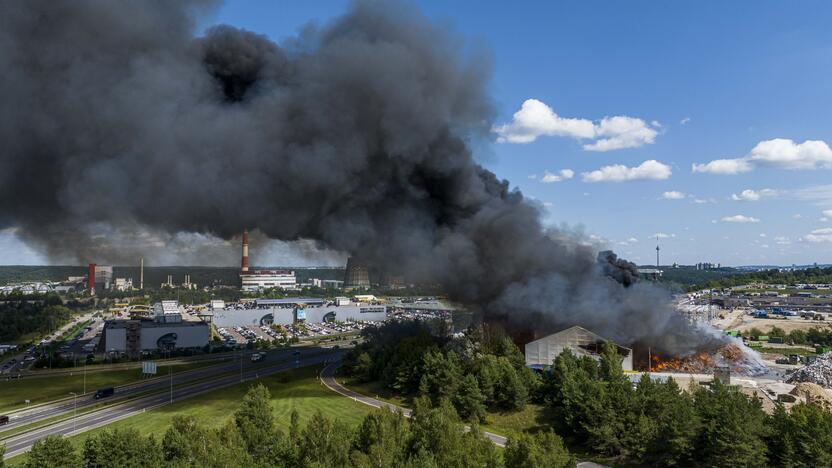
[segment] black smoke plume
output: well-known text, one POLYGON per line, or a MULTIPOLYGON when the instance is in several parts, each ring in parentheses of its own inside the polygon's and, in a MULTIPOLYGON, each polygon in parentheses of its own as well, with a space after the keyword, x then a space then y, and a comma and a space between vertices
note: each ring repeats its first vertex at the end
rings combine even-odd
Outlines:
MULTIPOLYGON (((0 15, 0 228, 15 226, 23 238, 54 257, 70 250, 81 260, 94 259, 107 236, 117 232, 196 233, 230 239, 246 227, 255 227, 269 238, 287 240, 309 239, 328 249, 349 253, 410 280, 439 282, 453 298, 492 317, 502 317, 515 327, 548 331, 578 323, 623 343, 646 342, 677 353, 703 346, 703 339, 674 314, 664 291, 637 282, 630 266, 619 262, 596 263, 596 251, 563 232, 543 229, 538 207, 474 161, 469 147, 489 138, 493 109, 486 89, 491 69, 487 55, 470 52, 459 38, 400 3, 360 1, 329 25, 308 27, 280 46, 263 36, 229 26, 216 26, 197 36, 195 20, 208 14, 213 5, 200 2, 77 0, 1 0, 0 15)), ((124 242, 125 258, 137 258, 124 242)), ((118 262, 117 249, 110 249, 111 260, 118 262)))

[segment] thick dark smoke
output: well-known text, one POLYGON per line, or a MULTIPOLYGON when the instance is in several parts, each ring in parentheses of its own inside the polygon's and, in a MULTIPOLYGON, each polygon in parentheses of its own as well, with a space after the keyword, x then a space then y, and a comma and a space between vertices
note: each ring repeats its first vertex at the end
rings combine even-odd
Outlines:
POLYGON ((356 2, 343 17, 323 27, 310 26, 281 46, 260 35, 227 26, 214 27, 198 38, 193 20, 212 6, 197 2, 74 0, 0 0, 0 228, 16 225, 25 239, 53 255, 73 251, 79 258, 97 253, 103 239, 94 232, 197 233, 231 239, 247 225, 277 240, 311 239, 328 249, 352 254, 411 280, 440 282, 453 298, 516 326, 549 330, 578 323, 623 342, 646 342, 678 353, 704 344, 670 309, 667 294, 647 284, 634 282, 630 265, 613 259, 599 268, 595 250, 560 232, 543 229, 538 208, 474 161, 469 146, 490 137, 492 106, 486 90, 490 72, 489 57, 467 52, 459 39, 400 3, 356 2))

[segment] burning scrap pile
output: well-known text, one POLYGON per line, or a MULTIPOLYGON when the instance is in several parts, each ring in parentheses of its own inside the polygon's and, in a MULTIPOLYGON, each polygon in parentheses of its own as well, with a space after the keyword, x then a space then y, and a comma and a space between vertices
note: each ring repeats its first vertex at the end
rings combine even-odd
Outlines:
POLYGON ((819 356, 817 360, 810 364, 798 370, 791 375, 788 380, 789 383, 809 382, 817 384, 827 388, 832 388, 832 352, 828 352, 819 356))
POLYGON ((702 351, 686 356, 663 360, 657 356, 652 356, 651 371, 659 371, 687 373, 711 373, 718 367, 728 366, 734 374, 755 375, 765 372, 765 368, 754 355, 752 351, 737 344, 732 343, 721 347, 715 352, 702 351))

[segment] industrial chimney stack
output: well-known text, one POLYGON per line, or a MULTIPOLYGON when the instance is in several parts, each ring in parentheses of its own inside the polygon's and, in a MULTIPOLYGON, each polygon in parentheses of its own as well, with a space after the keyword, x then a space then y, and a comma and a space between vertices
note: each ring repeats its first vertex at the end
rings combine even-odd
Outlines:
POLYGON ((143 257, 141 257, 140 260, 140 282, 139 289, 142 290, 143 290, 143 257))
POLYGON ((244 229, 242 237, 242 251, 241 272, 248 272, 249 270, 248 242, 248 234, 247 229, 244 229))
POLYGON ((91 262, 88 267, 88 288, 91 295, 95 295, 95 286, 96 264, 91 262))

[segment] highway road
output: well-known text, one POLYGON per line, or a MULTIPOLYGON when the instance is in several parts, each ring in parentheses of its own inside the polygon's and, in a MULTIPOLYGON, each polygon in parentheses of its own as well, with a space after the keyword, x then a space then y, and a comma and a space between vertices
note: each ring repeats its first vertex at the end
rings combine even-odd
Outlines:
MULTIPOLYGON (((121 386, 115 388, 115 395, 106 399, 94 400, 95 388, 88 388, 86 395, 79 395, 75 402, 70 398, 65 398, 61 400, 9 413, 10 421, 7 425, 0 426, 0 431, 6 431, 18 427, 71 412, 75 410, 82 411, 94 405, 144 393, 170 389, 171 383, 175 389, 194 381, 208 378, 215 375, 225 374, 240 371, 241 367, 241 361, 239 357, 234 361, 172 374, 170 378, 165 375, 143 381, 139 381, 121 386)), ((269 352, 264 360, 254 365, 250 361, 250 352, 244 355, 242 360, 243 370, 268 366, 269 362, 291 359, 295 357, 294 352, 299 352, 298 357, 305 359, 330 350, 317 347, 308 347, 304 348, 289 348, 269 352)), ((0 432, 0 438, 4 433, 0 432)))
MULTIPOLYGON (((358 393, 347 388, 336 381, 335 376, 336 371, 341 364, 340 360, 329 364, 321 371, 320 376, 322 383, 328 388, 333 391, 363 404, 377 408, 385 408, 395 412, 401 412, 405 417, 410 418, 411 414, 411 410, 404 408, 358 393)), ((503 436, 489 432, 483 430, 483 435, 493 442, 494 444, 504 448, 507 442, 507 438, 503 436)), ((577 468, 608 468, 603 465, 588 461, 578 461, 577 468)), ((465 426, 466 430, 470 430, 470 426, 465 426)))
MULTIPOLYGON (((228 375, 210 380, 190 384, 174 389, 173 393, 161 392, 119 403, 50 425, 7 438, 3 442, 6 446, 6 458, 17 456, 29 450, 36 440, 51 435, 73 436, 110 423, 177 401, 196 396, 240 383, 241 375, 228 375)), ((306 353, 284 362, 244 371, 241 380, 251 380, 294 368, 316 365, 335 359, 340 361, 341 351, 325 350, 329 352, 306 353)))

